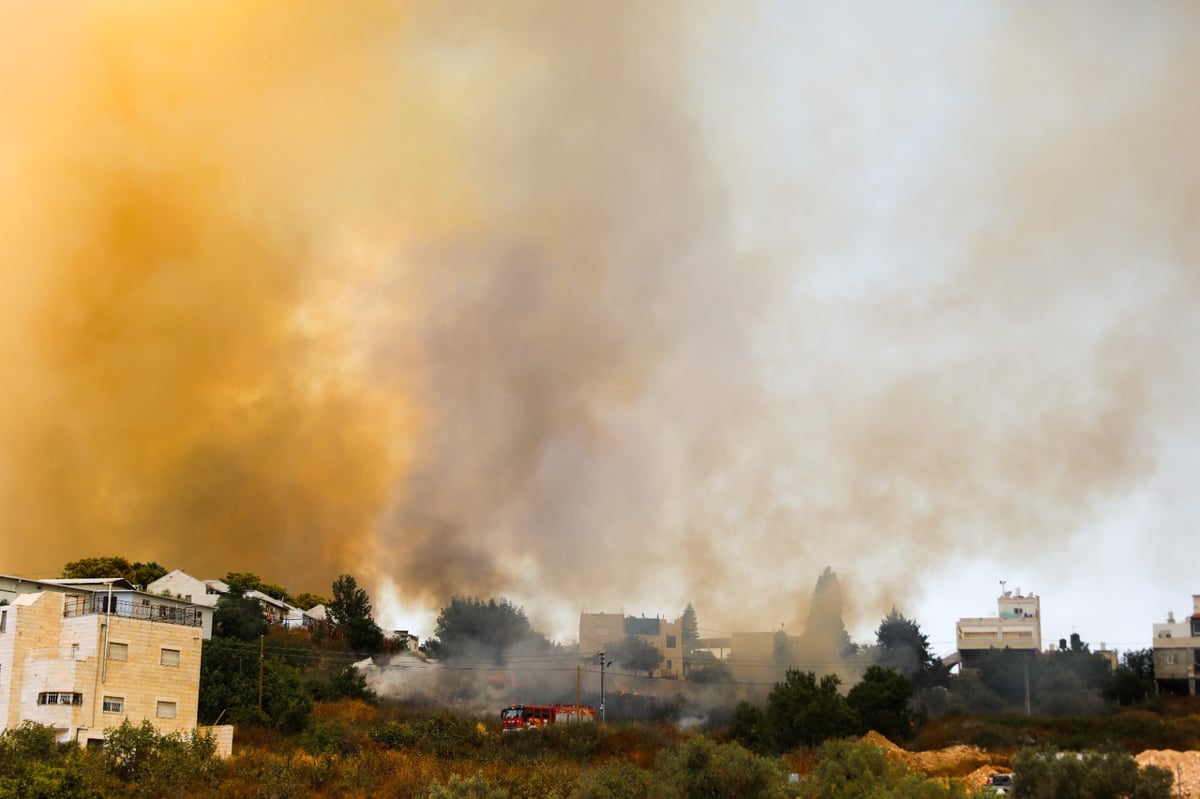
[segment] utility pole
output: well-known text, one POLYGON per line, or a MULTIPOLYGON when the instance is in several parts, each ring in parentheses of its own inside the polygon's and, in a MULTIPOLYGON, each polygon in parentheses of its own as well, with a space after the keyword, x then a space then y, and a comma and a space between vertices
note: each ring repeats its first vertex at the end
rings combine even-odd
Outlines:
POLYGON ((258 708, 260 712, 262 711, 263 699, 264 665, 264 658, 265 636, 260 635, 260 662, 258 702, 258 708))
POLYGON ((602 723, 606 720, 605 695, 604 679, 605 675, 605 671, 607 667, 612 665, 612 662, 606 660, 606 653, 602 650, 596 654, 600 664, 601 686, 600 719, 602 723))
POLYGON ((1025 700, 1025 708, 1027 717, 1031 717, 1031 701, 1029 675, 1029 667, 1030 653, 1027 652, 1024 658, 1024 678, 1025 700))

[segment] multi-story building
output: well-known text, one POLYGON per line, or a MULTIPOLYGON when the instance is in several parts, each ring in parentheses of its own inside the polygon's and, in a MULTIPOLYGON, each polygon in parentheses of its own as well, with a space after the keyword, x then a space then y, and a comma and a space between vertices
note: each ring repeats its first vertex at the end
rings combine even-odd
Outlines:
POLYGON ((1160 690, 1175 693, 1186 693, 1194 696, 1197 692, 1197 681, 1200 674, 1200 595, 1193 595, 1193 611, 1190 617, 1177 623, 1173 613, 1169 613, 1167 622, 1153 624, 1153 651, 1155 680, 1160 690))
POLYGON ((48 590, 17 594, 0 608, 0 730, 29 720, 54 727, 59 741, 102 742, 105 731, 127 720, 139 725, 144 718, 162 733, 189 732, 197 727, 197 715, 203 616, 199 607, 182 603, 160 604, 135 591, 48 590))
POLYGON ((150 583, 146 588, 148 592, 160 595, 168 594, 190 602, 208 607, 214 607, 221 596, 229 591, 229 585, 219 580, 200 580, 180 570, 176 569, 150 583))
POLYGON ((0 601, 12 601, 19 595, 48 591, 62 593, 79 598, 103 594, 107 599, 100 601, 112 601, 123 607, 137 608, 136 612, 146 618, 152 611, 161 619, 194 615, 198 615, 203 638, 212 638, 213 608, 197 604, 183 598, 159 596, 141 591, 122 578, 72 578, 36 580, 9 575, 0 575, 0 601))
POLYGON ((621 642, 629 635, 636 636, 654 645, 664 655, 664 660, 657 676, 677 678, 682 670, 683 657, 682 624, 680 619, 670 622, 661 618, 641 618, 610 613, 581 613, 579 643, 581 657, 588 658, 603 650, 621 642))
MULTIPOLYGON (((221 596, 230 591, 230 586, 222 580, 201 580, 177 569, 150 583, 147 587, 148 592, 159 595, 171 596, 209 608, 214 608, 221 596)), ((278 625, 294 628, 304 626, 307 616, 303 611, 258 590, 245 591, 246 597, 258 600, 263 609, 264 615, 269 624, 278 625)))
POLYGON ((958 620, 956 636, 957 649, 965 666, 969 666, 972 657, 987 650, 1004 649, 1038 652, 1042 649, 1040 614, 1040 598, 1032 594, 1024 596, 1019 588, 1015 591, 1004 591, 998 599, 998 615, 994 617, 962 618, 958 620))

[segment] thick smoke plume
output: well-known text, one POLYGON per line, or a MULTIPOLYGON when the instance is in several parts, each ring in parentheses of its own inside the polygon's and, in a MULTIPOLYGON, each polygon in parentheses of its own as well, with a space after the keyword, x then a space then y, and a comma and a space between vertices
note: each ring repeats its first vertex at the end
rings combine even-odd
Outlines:
MULTIPOLYGON (((1196 430, 1199 166, 1192 152, 1200 127, 1196 12, 1186 6, 1012 8, 998 3, 942 14, 768 7, 739 13, 641 3, 331 4, 187 2, 15 7, 0 10, 0 46, 13 77, 0 86, 0 240, 4 278, 0 481, 6 570, 46 574, 81 556, 116 553, 208 575, 252 569, 295 590, 323 591, 341 570, 361 574, 405 610, 435 610, 452 595, 511 596, 547 632, 570 632, 580 609, 676 614, 690 600, 712 629, 800 629, 812 575, 831 563, 843 582, 847 618, 875 619, 914 590, 917 570, 948 569, 964 558, 1034 550, 1057 562, 1111 505, 1148 491, 1152 502, 1187 493, 1176 479, 1196 430)), ((1196 516, 1177 508, 1161 518, 1164 537, 1196 516)))

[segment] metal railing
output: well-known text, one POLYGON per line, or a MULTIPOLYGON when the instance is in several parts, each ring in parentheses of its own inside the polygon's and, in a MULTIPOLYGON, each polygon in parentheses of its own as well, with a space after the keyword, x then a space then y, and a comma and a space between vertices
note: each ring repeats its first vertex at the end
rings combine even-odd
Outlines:
POLYGON ((203 626, 202 609, 195 607, 181 607, 128 599, 103 593, 99 593, 92 595, 67 597, 64 603, 64 617, 74 617, 88 615, 110 614, 120 617, 197 627, 203 626))

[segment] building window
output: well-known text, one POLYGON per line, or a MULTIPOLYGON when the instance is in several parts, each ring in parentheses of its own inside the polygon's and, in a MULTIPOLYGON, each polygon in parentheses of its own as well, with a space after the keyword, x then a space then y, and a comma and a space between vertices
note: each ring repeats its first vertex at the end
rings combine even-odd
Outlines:
POLYGON ((123 697, 107 696, 103 696, 103 711, 111 713, 123 713, 123 697))
POLYGON ((676 648, 676 635, 666 635, 666 648, 671 649, 676 648))
POLYGON ((77 643, 73 643, 71 646, 71 658, 74 662, 80 660, 79 651, 80 653, 80 645, 77 643))
POLYGON ((156 717, 161 718, 172 719, 176 717, 176 708, 177 706, 175 702, 162 701, 158 701, 156 707, 156 717))
POLYGON ((121 661, 128 661, 128 643, 122 643, 110 642, 108 652, 110 660, 121 661))
POLYGON ((0 633, 4 633, 6 629, 7 615, 7 610, 0 610, 0 633))
POLYGON ((163 666, 171 666, 178 667, 180 664, 180 650, 174 649, 162 648, 160 656, 160 664, 163 666))
POLYGON ((1167 665, 1175 665, 1177 662, 1177 655, 1174 653, 1167 653, 1165 661, 1167 665))
POLYGON ((37 705, 82 705, 82 694, 71 692, 43 692, 38 694, 37 705))

